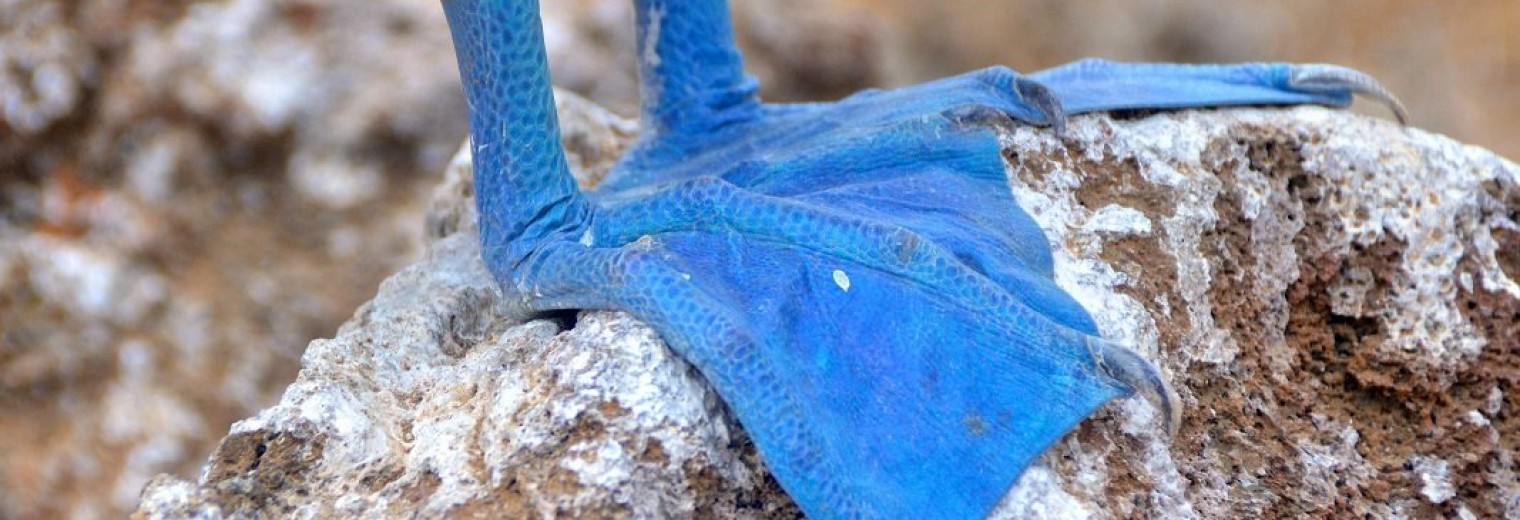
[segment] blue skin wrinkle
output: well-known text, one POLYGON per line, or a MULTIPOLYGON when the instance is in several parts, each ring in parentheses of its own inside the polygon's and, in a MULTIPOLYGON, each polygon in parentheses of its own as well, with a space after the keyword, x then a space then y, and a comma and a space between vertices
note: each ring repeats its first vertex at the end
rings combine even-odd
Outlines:
POLYGON ((1404 110, 1374 79, 1336 66, 1253 63, 1230 65, 1123 64, 1090 59, 1025 76, 999 66, 901 89, 865 91, 834 103, 762 105, 754 80, 744 75, 725 0, 635 0, 643 130, 639 141, 593 192, 576 188, 561 147, 536 0, 444 0, 470 111, 483 256, 515 320, 561 309, 621 309, 648 323, 710 382, 751 435, 771 472, 811 518, 976 518, 985 516, 1033 459, 1108 400, 1137 393, 1153 402, 1170 432, 1180 419, 1180 405, 1159 368, 1133 351, 1102 339, 1090 315, 1055 283, 1049 240, 1010 195, 996 129, 1025 123, 1061 130, 1068 114, 1120 109, 1172 109, 1242 105, 1347 105, 1355 93, 1388 102, 1402 122, 1404 110))

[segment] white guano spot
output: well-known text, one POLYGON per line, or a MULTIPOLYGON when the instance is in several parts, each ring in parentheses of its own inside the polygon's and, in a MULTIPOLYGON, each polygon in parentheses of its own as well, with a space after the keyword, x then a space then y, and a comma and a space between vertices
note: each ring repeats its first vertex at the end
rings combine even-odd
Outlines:
POLYGON ((835 269, 832 274, 834 282, 844 291, 849 292, 851 282, 848 276, 844 271, 835 269))

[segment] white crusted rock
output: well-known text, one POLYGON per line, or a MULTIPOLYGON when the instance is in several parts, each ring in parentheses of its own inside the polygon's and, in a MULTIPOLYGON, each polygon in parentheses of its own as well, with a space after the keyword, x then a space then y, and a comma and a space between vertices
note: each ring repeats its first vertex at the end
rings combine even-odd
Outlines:
POLYGON ((1054 249, 1057 281, 1092 312, 1105 336, 1134 346, 1164 367, 1186 404, 1181 432, 1171 443, 1161 436, 1148 404, 1122 400, 1083 425, 1042 459, 1058 476, 1063 493, 1009 495, 1003 516, 1041 516, 1066 504, 1101 517, 1158 516, 1173 518, 1348 516, 1520 515, 1520 487, 1513 473, 1514 444, 1499 442, 1520 433, 1508 393, 1520 371, 1520 167, 1485 150, 1386 122, 1318 108, 1182 112, 1121 121, 1100 115, 1075 119, 1065 142, 1032 128, 1005 135, 1015 196, 1045 229, 1054 249), (1472 421, 1471 412, 1486 406, 1504 421, 1472 421), (1450 468, 1433 488, 1431 467, 1450 468))
MULTIPOLYGON (((1187 406, 1179 436, 1166 440, 1153 409, 1139 400, 1119 400, 1055 445, 1007 496, 995 517, 1076 517, 1501 516, 1520 514, 1512 438, 1517 433, 1512 384, 1520 375, 1520 168, 1485 151, 1389 123, 1316 108, 1168 113, 1131 121, 1091 115, 1074 120, 1064 141, 1038 129, 1017 129, 1004 136, 1015 196, 1045 229, 1055 249, 1057 280, 1092 312, 1107 337, 1133 345, 1164 368, 1187 406)), ((312 343, 299 378, 279 404, 235 425, 195 484, 162 477, 147 488, 140 511, 150 518, 268 514, 284 516, 452 516, 785 517, 797 515, 710 389, 647 328, 623 313, 583 313, 570 331, 549 320, 513 325, 497 318, 498 296, 478 258, 467 161, 456 161, 429 214, 429 257, 394 276, 332 339, 312 343)), ((567 142, 586 182, 633 136, 626 123, 609 116, 577 119, 586 109, 561 98, 567 142)))
POLYGON ((153 517, 172 517, 200 510, 228 514, 258 511, 285 517, 487 515, 492 517, 732 515, 743 510, 759 513, 786 507, 785 495, 765 479, 741 433, 725 418, 719 399, 643 325, 619 313, 587 313, 568 332, 546 319, 515 325, 495 319, 497 293, 481 263, 475 235, 458 234, 436 242, 427 259, 395 275, 334 339, 314 341, 304 357, 302 374, 277 405, 235 425, 209 464, 197 489, 186 491, 185 484, 161 479, 150 488, 141 510, 153 517))
MULTIPOLYGON (((332 339, 313 342, 302 359, 302 373, 277 405, 234 425, 195 486, 166 476, 152 482, 139 510, 151 519, 199 515, 218 517, 260 513, 291 517, 443 515, 503 517, 669 517, 796 516, 796 509, 761 467, 750 443, 697 373, 670 352, 649 328, 622 313, 585 313, 568 332, 552 319, 514 325, 497 317, 499 295, 480 260, 471 185, 472 175, 467 148, 452 162, 428 212, 428 258, 391 277, 332 339)), ((574 95, 557 92, 564 139, 577 175, 590 185, 634 138, 634 125, 574 95)))

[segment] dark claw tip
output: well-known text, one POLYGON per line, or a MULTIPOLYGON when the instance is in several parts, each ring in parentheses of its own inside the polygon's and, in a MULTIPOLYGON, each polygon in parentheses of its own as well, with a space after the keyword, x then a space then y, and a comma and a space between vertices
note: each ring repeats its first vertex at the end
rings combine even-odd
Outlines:
POLYGON ((1088 347, 1100 369, 1111 378, 1124 384, 1149 401, 1155 406, 1162 419, 1164 427, 1170 437, 1175 437, 1181 422, 1182 406, 1180 398, 1168 382, 1158 366, 1146 359, 1130 348, 1095 337, 1088 336, 1087 342, 1088 347))
POLYGON ((1064 136, 1066 127, 1066 116, 1063 105, 1060 100, 1051 89, 1036 81, 1019 75, 1014 82, 1014 88, 1023 101, 1033 107, 1043 115, 1045 122, 1051 126, 1054 133, 1059 137, 1064 136))
POLYGON ((1409 120, 1408 113, 1404 106, 1384 85, 1368 74, 1346 67, 1323 64, 1305 64, 1293 66, 1289 80, 1290 86, 1307 91, 1316 91, 1347 90, 1354 94, 1362 95, 1386 105, 1401 125, 1407 125, 1409 120))

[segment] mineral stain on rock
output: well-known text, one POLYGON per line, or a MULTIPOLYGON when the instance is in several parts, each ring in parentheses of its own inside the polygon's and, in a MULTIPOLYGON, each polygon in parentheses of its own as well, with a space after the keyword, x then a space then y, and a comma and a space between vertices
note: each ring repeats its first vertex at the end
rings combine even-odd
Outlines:
POLYGON ((1503 270, 1471 260, 1475 247, 1441 248, 1445 238, 1468 244, 1484 241, 1474 221, 1501 228, 1513 226, 1514 206, 1487 186, 1506 185, 1516 176, 1514 165, 1482 155, 1457 160, 1453 144, 1426 141, 1411 151, 1412 136, 1391 140, 1388 152, 1349 135, 1373 130, 1364 122, 1338 130, 1316 124, 1265 124, 1251 116, 1217 124, 1192 115, 1156 115, 1148 121, 1176 120, 1183 129, 1141 134, 1113 124, 1098 124, 1094 134, 1117 137, 1113 146, 1079 144, 1015 153, 1015 175, 1031 185, 1024 201, 1052 233, 1081 268, 1095 250, 1098 264, 1080 284, 1106 285, 1133 301, 1084 303, 1118 312, 1097 316, 1106 333, 1116 315, 1141 318, 1125 327, 1143 344, 1158 342, 1169 369, 1183 365, 1185 416, 1179 440, 1168 452, 1183 477, 1181 484, 1155 472, 1156 458, 1119 455, 1144 451, 1143 442, 1113 438, 1102 419, 1082 426, 1067 445, 1104 446, 1090 455, 1065 455, 1048 463, 1102 482, 1093 500, 1111 515, 1295 517, 1306 513, 1357 516, 1504 515, 1518 495, 1511 468, 1514 447, 1494 445, 1515 427, 1494 423, 1501 395, 1509 396, 1520 368, 1496 358, 1515 351, 1514 334, 1494 330, 1470 311, 1496 309, 1505 328, 1513 328, 1515 291, 1485 289, 1483 304, 1466 304, 1468 290, 1452 290, 1449 299, 1419 297, 1465 279, 1493 279, 1503 270), (1125 235, 1071 232, 1083 220, 1051 205, 1074 183, 1070 196, 1091 210, 1111 203, 1138 208, 1158 224, 1153 232, 1125 235), (1473 462, 1451 466, 1453 497, 1438 504, 1427 499, 1412 457, 1473 462), (1113 151, 1138 143, 1141 166, 1126 162, 1113 151), (1387 346, 1391 328, 1406 331, 1397 349, 1387 346), (1466 308, 1462 315, 1408 305, 1411 300, 1429 307, 1466 308), (1423 175, 1448 176, 1444 186, 1429 186, 1423 175), (1432 264, 1448 266, 1446 272, 1419 271, 1432 264), (1170 503, 1155 499, 1180 491, 1170 503))

